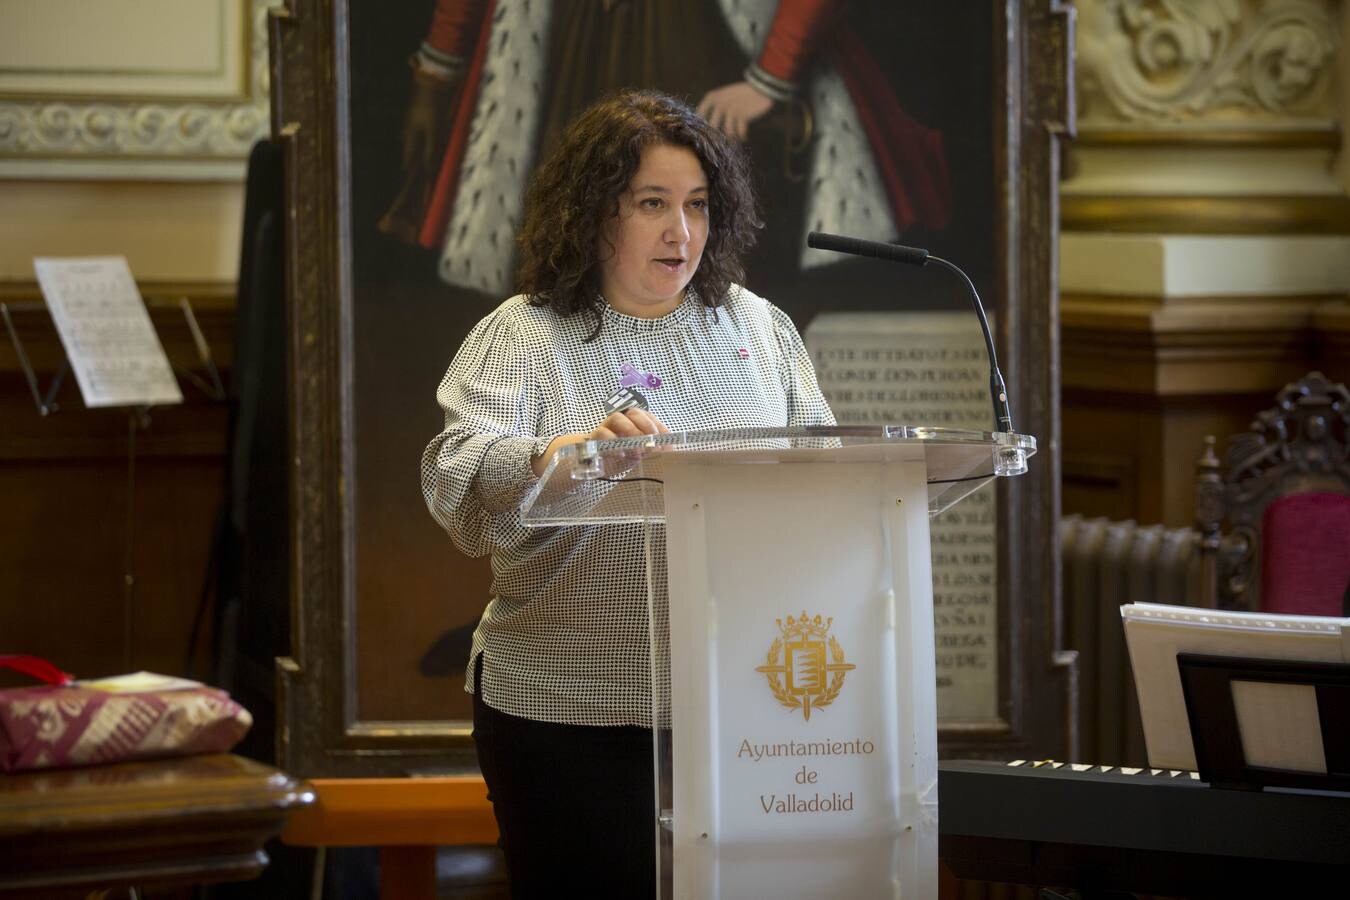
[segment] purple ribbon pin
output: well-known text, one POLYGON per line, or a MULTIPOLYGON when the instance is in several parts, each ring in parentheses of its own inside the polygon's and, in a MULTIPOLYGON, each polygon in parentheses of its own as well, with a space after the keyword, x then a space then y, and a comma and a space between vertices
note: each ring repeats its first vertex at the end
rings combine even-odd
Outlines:
POLYGON ((654 389, 659 388, 662 383, 661 378, 655 374, 642 372, 630 364, 624 363, 621 367, 621 374, 620 387, 646 387, 654 389))

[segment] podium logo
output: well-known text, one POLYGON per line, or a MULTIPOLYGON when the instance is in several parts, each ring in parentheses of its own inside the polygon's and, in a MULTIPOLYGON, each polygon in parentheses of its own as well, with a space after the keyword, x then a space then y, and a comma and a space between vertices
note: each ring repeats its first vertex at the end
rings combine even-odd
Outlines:
POLYGON ((812 619, 804 610, 800 616, 775 620, 781 633, 768 649, 766 665, 756 667, 756 671, 764 674, 774 698, 782 705, 794 711, 800 709, 806 721, 810 719, 812 710, 827 706, 839 696, 847 672, 857 668, 846 661, 845 654, 836 637, 828 634, 833 619, 816 614, 812 619))

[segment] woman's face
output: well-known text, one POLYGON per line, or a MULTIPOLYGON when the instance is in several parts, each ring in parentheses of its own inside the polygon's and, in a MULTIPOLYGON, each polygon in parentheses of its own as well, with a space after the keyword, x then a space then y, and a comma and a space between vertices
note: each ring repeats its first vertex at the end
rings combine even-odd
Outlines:
POLYGON ((599 249, 602 293, 608 304, 617 311, 634 317, 655 318, 672 311, 683 300, 684 290, 698 268, 709 231, 707 179, 697 156, 686 147, 658 144, 644 149, 638 170, 619 199, 619 214, 607 224, 599 249))

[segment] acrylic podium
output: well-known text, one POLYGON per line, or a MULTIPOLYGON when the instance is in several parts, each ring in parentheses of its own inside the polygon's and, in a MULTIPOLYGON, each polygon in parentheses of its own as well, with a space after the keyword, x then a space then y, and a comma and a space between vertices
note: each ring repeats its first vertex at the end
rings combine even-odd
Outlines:
POLYGON ((929 519, 991 479, 1024 473, 1036 442, 1029 436, 906 426, 693 432, 576 444, 559 452, 522 506, 528 526, 640 526, 647 557, 654 723, 654 780, 660 897, 665 898, 936 898, 938 866, 936 696, 929 519))

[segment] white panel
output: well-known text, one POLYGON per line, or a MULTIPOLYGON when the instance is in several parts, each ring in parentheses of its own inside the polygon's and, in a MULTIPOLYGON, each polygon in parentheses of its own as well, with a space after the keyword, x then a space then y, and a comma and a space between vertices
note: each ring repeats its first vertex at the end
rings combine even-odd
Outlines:
POLYGON ((244 94, 247 56, 244 42, 246 15, 240 0, 0 0, 0 95, 71 95, 117 97, 128 94, 154 98, 199 97, 239 97, 244 94))
POLYGON ((1246 765, 1320 774, 1328 774, 1315 687, 1310 684, 1290 684, 1233 680, 1231 687, 1244 758, 1246 765))
POLYGON ((1060 237, 1060 286, 1063 293, 1083 293, 1154 297, 1164 296, 1164 239, 1155 235, 1124 236, 1063 232, 1060 237))
POLYGON ((936 742, 931 585, 924 463, 918 459, 896 464, 669 465, 665 474, 670 599, 675 897, 694 898, 810 898, 830 896, 936 897, 936 742), (820 631, 810 647, 787 621, 804 613, 820 631))
POLYGON ((1189 237, 1169 238, 1166 245, 1167 288, 1169 296, 1292 294, 1322 294, 1343 292, 1350 288, 1350 237, 1337 236, 1273 237, 1189 237))
POLYGON ((1061 238, 1061 287, 1064 292, 1140 297, 1218 297, 1334 294, 1350 290, 1350 238, 1343 236, 1240 236, 1126 235, 1065 233, 1061 238))

